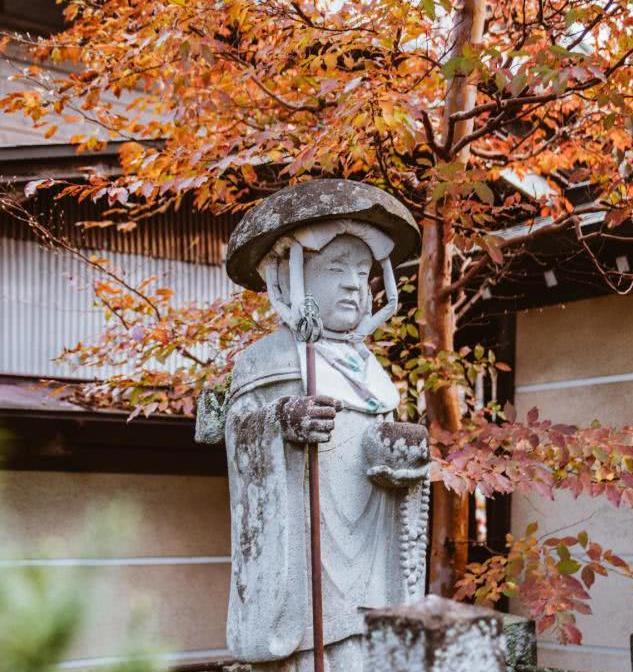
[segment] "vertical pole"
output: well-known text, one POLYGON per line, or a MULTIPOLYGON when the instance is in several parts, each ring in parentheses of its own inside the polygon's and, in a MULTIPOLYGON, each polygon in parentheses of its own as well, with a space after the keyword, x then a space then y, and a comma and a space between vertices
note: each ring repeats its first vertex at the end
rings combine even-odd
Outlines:
MULTIPOLYGON (((323 608, 322 599, 322 576, 320 526, 320 501, 318 451, 318 443, 308 444, 309 486, 310 513, 311 557, 311 572, 314 652, 314 672, 324 672, 323 608)), ((316 394, 315 350, 313 342, 309 341, 306 344, 307 395, 312 396, 316 394)))
MULTIPOLYGON (((452 247, 454 236, 453 222, 448 220, 449 202, 439 207, 433 220, 424 224, 418 281, 419 295, 418 304, 424 311, 426 324, 423 339, 432 341, 437 350, 454 350, 454 313, 451 298, 445 291, 452 281, 452 247)), ((468 557, 468 524, 469 502, 468 496, 449 492, 438 482, 433 487, 432 541, 429 591, 445 595, 452 594, 457 580, 463 576, 468 557)), ((474 118, 457 122, 450 134, 449 118, 452 113, 470 111, 476 102, 477 86, 477 71, 467 75, 456 73, 448 84, 444 109, 444 121, 441 134, 449 152, 453 154, 453 147, 473 130, 474 118)), ((451 34, 451 57, 462 57, 465 47, 477 48, 482 44, 487 3, 482 0, 460 0, 454 4, 451 34)), ((461 413, 455 385, 425 392, 429 418, 445 431, 457 432, 461 425, 461 413)), ((468 164, 470 145, 466 146, 451 158, 464 166, 468 164)))

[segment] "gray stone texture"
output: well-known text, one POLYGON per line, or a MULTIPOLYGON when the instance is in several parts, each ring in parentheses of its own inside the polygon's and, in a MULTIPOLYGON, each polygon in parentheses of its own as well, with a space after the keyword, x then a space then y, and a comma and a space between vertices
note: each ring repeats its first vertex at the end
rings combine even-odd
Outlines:
POLYGON ((388 670, 395 672, 506 672, 502 616, 493 611, 459 603, 430 594, 415 604, 390 609, 369 611, 366 615, 366 650, 363 671, 368 672, 382 672, 388 670))
POLYGON ((508 672, 517 672, 522 667, 536 666, 537 662, 536 639, 535 623, 531 620, 520 616, 509 614, 503 614, 503 628, 506 641, 506 650, 507 648, 506 660, 508 668, 508 672))
POLYGON ((197 401, 197 406, 195 432, 195 442, 202 443, 213 445, 224 441, 225 420, 224 400, 223 396, 209 389, 205 389, 200 394, 197 401))
MULTIPOLYGON (((429 668, 429 656, 432 660, 435 655, 433 651, 428 655, 427 647, 444 646, 442 638, 432 633, 442 628, 439 619, 432 623, 430 636, 426 634, 424 618, 417 620, 411 617, 413 607, 402 607, 368 614, 366 618, 375 625, 368 629, 366 639, 367 654, 364 669, 368 672, 372 670, 387 670, 396 672, 401 669, 416 672, 420 670, 431 670, 443 672, 454 669, 450 667, 429 668)), ((505 672, 566 672, 555 668, 537 667, 537 655, 535 625, 534 621, 517 615, 497 613, 502 621, 505 644, 505 672)), ((251 672, 251 666, 244 664, 235 664, 227 667, 218 666, 225 672, 251 672)), ((459 607, 451 612, 459 619, 461 611, 459 607)), ((472 623, 471 617, 467 614, 466 623, 472 623)), ((453 661, 445 660, 443 664, 450 665, 453 661)), ((217 668, 212 665, 209 670, 217 668)), ((433 595, 430 600, 436 599, 433 595)), ((474 672, 478 669, 473 667, 474 672)))
POLYGON ((237 356, 227 397, 221 402, 208 393, 200 399, 197 435, 205 443, 219 438, 224 425, 231 503, 232 574, 227 623, 227 645, 237 660, 251 662, 254 671, 303 672, 312 668, 313 637, 309 561, 309 504, 306 483, 305 443, 319 443, 321 562, 323 569, 323 618, 326 668, 331 672, 362 670, 363 607, 377 608, 416 601, 424 592, 429 489, 427 434, 422 426, 393 422, 400 399, 398 390, 363 340, 397 308, 397 285, 391 267, 415 253, 419 245, 419 229, 409 211, 391 195, 368 185, 342 180, 318 180, 282 190, 249 211, 230 238, 227 262, 228 274, 238 283, 253 290, 265 287, 282 324, 278 330, 255 343, 237 356), (316 395, 308 398, 306 336, 302 328, 312 303, 320 321, 315 347, 316 395), (371 273, 382 270, 387 304, 374 314, 369 281, 371 273))
POLYGON ((306 182, 283 189, 266 199, 262 203, 248 211, 231 235, 227 252, 227 273, 237 284, 259 291, 265 288, 264 283, 257 271, 258 264, 279 237, 300 225, 346 217, 373 225, 385 232, 396 242, 392 256, 392 263, 394 267, 416 252, 419 247, 420 236, 418 226, 408 209, 387 192, 367 184, 339 179, 325 179, 306 182))

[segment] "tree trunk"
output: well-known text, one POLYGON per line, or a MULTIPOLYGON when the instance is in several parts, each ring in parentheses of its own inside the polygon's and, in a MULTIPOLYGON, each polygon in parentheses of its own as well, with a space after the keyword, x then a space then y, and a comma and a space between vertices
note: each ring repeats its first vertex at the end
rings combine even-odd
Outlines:
MULTIPOLYGON (((424 310, 425 324, 425 339, 432 342, 436 350, 453 350, 455 325, 451 298, 444 291, 452 282, 452 258, 453 224, 442 216, 442 208, 438 207, 435 214, 439 217, 424 224, 418 288, 418 304, 424 310)), ((463 574, 468 554, 468 495, 459 496, 446 490, 441 484, 435 484, 433 491, 433 511, 430 574, 430 591, 438 594, 451 595, 456 581, 463 574)), ((455 9, 451 39, 454 45, 451 56, 460 56, 466 44, 476 46, 482 42, 486 3, 482 0, 465 0, 455 9)), ((457 388, 447 387, 434 392, 426 392, 426 403, 429 419, 445 430, 456 432, 461 426, 461 413, 457 388)), ((442 135, 445 142, 448 132, 448 117, 455 112, 470 110, 474 105, 476 97, 476 80, 472 77, 456 75, 448 86, 442 135)), ((453 133, 452 146, 473 130, 473 120, 457 123, 453 133)), ((465 165, 470 152, 465 146, 454 159, 465 165)))

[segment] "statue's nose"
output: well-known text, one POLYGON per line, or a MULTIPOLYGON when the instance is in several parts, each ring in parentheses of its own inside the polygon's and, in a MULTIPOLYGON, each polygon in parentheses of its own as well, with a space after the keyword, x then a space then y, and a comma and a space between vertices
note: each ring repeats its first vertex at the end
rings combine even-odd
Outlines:
POLYGON ((343 278, 342 283, 342 287, 345 289, 359 291, 360 289, 360 279, 359 274, 353 271, 349 271, 343 278))

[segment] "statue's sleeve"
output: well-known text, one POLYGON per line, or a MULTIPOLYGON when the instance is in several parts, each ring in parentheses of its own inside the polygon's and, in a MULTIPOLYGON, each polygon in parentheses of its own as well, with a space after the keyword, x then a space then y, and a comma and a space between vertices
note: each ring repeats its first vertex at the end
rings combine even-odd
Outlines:
POLYGON ((275 414, 276 401, 282 396, 301 394, 300 382, 276 382, 257 388, 237 398, 228 410, 225 430, 231 506, 232 568, 227 634, 228 647, 238 659, 245 661, 263 661, 284 658, 296 650, 303 637, 306 625, 307 589, 304 498, 305 452, 298 447, 284 441, 275 414))

